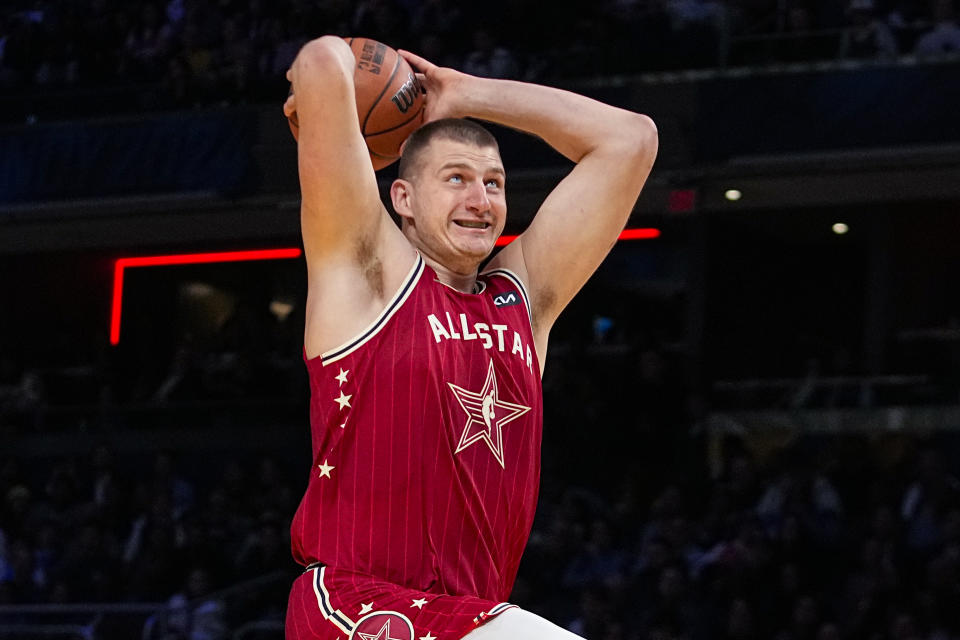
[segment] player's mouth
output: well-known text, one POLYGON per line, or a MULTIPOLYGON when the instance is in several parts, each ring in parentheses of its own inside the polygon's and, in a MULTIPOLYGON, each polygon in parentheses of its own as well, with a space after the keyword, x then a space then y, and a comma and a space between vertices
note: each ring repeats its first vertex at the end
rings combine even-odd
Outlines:
POLYGON ((492 225, 489 222, 479 221, 454 220, 454 223, 461 227, 471 229, 479 229, 483 230, 488 228, 492 225))

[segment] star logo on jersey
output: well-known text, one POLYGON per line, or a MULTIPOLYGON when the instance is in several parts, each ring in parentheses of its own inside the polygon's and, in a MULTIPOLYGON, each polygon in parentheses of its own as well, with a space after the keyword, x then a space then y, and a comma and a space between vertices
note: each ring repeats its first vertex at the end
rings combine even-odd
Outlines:
POLYGON ((503 451, 502 428, 506 425, 529 411, 529 407, 500 400, 494 366, 492 359, 489 364, 488 373, 482 389, 478 392, 470 391, 448 382, 448 384, 460 405, 467 414, 467 420, 455 453, 459 453, 471 445, 479 441, 485 442, 502 468, 505 468, 503 451))
POLYGON ((350 637, 354 640, 413 640, 414 632, 412 624, 408 618, 402 614, 392 611, 382 611, 369 614, 357 622, 354 630, 350 637))
POLYGON ((340 405, 340 410, 342 410, 346 407, 347 408, 351 408, 350 399, 352 398, 352 394, 350 395, 345 395, 341 390, 339 398, 335 398, 334 401, 340 405))
POLYGON ((400 640, 396 638, 393 638, 390 634, 391 619, 387 619, 383 624, 383 625, 376 634, 371 634, 360 632, 358 634, 362 640, 400 640))
POLYGON ((328 465, 328 461, 325 459, 323 463, 317 466, 320 470, 319 477, 324 477, 331 478, 331 473, 335 468, 334 466, 328 465))

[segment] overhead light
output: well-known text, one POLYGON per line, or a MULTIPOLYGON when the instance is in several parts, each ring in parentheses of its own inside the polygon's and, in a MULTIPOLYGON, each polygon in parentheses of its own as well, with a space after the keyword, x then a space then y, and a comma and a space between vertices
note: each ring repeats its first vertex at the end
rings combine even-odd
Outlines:
POLYGON ((832 229, 835 234, 840 235, 846 234, 850 230, 847 224, 841 222, 837 222, 832 225, 832 229))
POLYGON ((736 189, 729 189, 725 191, 725 198, 729 201, 737 201, 741 199, 742 195, 741 191, 736 189))
POLYGON ((274 300, 269 303, 269 310, 280 322, 284 321, 291 314, 294 309, 294 306, 291 302, 283 300, 274 300))
POLYGON ((212 286, 206 283, 200 282, 193 282, 185 285, 183 288, 184 292, 190 296, 196 298, 201 298, 208 297, 215 293, 216 289, 212 286))

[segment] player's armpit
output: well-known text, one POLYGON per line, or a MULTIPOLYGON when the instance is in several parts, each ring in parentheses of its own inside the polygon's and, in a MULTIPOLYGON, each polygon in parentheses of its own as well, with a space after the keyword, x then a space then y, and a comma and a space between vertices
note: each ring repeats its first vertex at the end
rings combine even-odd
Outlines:
POLYGON ((308 262, 332 253, 341 253, 359 238, 374 233, 387 214, 381 202, 373 168, 359 128, 353 78, 355 59, 348 45, 340 37, 326 36, 305 45, 292 65, 290 75, 296 100, 296 111, 299 127, 298 156, 299 176, 302 195, 302 221, 304 241, 308 262))

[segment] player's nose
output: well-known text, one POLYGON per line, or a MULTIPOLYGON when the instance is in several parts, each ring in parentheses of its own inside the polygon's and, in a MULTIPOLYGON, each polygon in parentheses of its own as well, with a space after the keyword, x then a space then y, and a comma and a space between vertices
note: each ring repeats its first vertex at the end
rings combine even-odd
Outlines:
POLYGON ((468 210, 472 212, 484 212, 490 209, 490 203, 485 184, 479 180, 471 184, 467 194, 465 205, 468 210))

